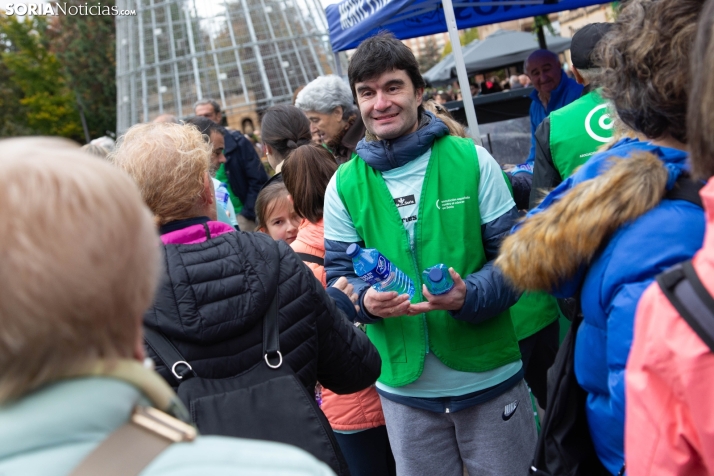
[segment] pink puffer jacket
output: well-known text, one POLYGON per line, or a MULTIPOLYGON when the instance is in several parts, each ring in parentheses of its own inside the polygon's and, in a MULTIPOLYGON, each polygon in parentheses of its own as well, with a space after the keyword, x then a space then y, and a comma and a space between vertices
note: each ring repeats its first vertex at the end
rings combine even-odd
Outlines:
MULTIPOLYGON (((714 354, 679 315, 655 283, 643 294, 637 309, 633 342, 626 370, 626 409, 625 454, 628 475, 699 476, 714 474, 714 411, 711 406, 714 401, 714 354)), ((701 194, 705 206, 707 223, 704 246, 694 257, 693 265, 708 291, 714 295, 714 178, 702 189, 701 194)))

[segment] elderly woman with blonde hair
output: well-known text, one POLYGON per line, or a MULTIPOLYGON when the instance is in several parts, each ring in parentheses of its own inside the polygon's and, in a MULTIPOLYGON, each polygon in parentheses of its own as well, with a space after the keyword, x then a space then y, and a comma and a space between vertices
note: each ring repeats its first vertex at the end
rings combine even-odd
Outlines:
MULTIPOLYGON (((379 375, 381 366, 379 355, 366 336, 351 324, 296 254, 283 242, 276 243, 267 235, 260 233, 243 233, 215 220, 215 197, 208 172, 210 148, 197 129, 173 124, 141 124, 133 127, 121 138, 113 162, 132 176, 138 185, 144 200, 153 213, 166 252, 162 265, 166 278, 162 281, 153 304, 144 316, 144 326, 164 335, 192 367, 197 376, 218 379, 236 376, 262 361, 263 319, 273 299, 277 299, 280 347, 283 361, 293 370, 300 382, 309 392, 313 392, 317 379, 324 386, 340 393, 351 393, 371 386, 379 375)), ((170 384, 177 386, 180 379, 149 350, 159 372, 170 384)), ((353 306, 348 296, 338 289, 332 288, 329 294, 346 306, 353 306)), ((346 281, 340 287, 349 294, 346 281)))
POLYGON ((90 474, 134 474, 151 475, 207 474, 222 476, 248 473, 331 475, 328 468, 300 450, 279 444, 221 437, 195 437, 195 430, 179 420, 189 416, 165 381, 144 366, 141 317, 154 298, 161 262, 155 227, 134 181, 126 174, 84 152, 67 140, 43 138, 25 138, 0 141, 0 364, 0 474, 5 476, 46 475, 86 474, 92 460, 99 463, 90 474), (156 427, 177 437, 174 445, 156 431, 156 427), (154 427, 136 423, 145 415, 152 415, 154 427))

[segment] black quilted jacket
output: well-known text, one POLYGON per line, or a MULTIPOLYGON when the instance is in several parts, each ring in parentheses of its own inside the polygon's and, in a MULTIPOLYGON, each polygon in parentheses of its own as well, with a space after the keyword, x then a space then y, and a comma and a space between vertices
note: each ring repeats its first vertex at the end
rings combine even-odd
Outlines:
MULTIPOLYGON (((275 243, 269 236, 261 233, 230 232, 197 244, 166 245, 164 261, 165 276, 159 288, 153 305, 144 316, 145 325, 161 331, 169 338, 199 376, 209 378, 225 378, 235 376, 262 361, 262 320, 275 293, 279 289, 279 320, 281 353, 302 383, 311 390, 318 379, 323 386, 340 394, 356 392, 374 383, 380 373, 381 361, 377 351, 363 332, 354 327, 336 307, 312 273, 284 242, 275 243)), ((148 347, 147 352, 156 364, 157 371, 174 387, 178 384, 173 376, 148 347)))

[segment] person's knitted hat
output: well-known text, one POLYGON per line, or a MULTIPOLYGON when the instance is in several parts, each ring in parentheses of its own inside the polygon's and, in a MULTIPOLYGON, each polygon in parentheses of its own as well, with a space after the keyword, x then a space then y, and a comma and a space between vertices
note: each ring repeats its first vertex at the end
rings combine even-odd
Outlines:
POLYGON ((613 23, 593 23, 585 26, 579 30, 573 35, 570 48, 571 52, 571 60, 574 67, 578 69, 590 69, 598 67, 593 61, 593 52, 598 43, 612 27, 613 23))

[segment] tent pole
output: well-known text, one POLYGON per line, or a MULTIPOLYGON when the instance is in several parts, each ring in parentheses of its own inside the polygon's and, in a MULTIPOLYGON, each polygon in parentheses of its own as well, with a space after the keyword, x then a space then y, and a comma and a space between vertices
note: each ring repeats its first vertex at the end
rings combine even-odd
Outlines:
POLYGON ((544 26, 540 25, 537 30, 537 35, 539 44, 539 48, 542 49, 546 50, 548 49, 546 41, 544 32, 543 27, 544 26))
POLYGON ((339 55, 339 52, 333 52, 335 64, 335 74, 340 77, 344 76, 343 75, 342 67, 339 55))
POLYGON ((456 23, 452 0, 442 0, 443 7, 449 35, 452 46, 457 74, 462 95, 467 121, 471 136, 478 145, 482 145, 481 138, 472 97, 471 98, 470 88, 458 32, 458 28, 456 23))

